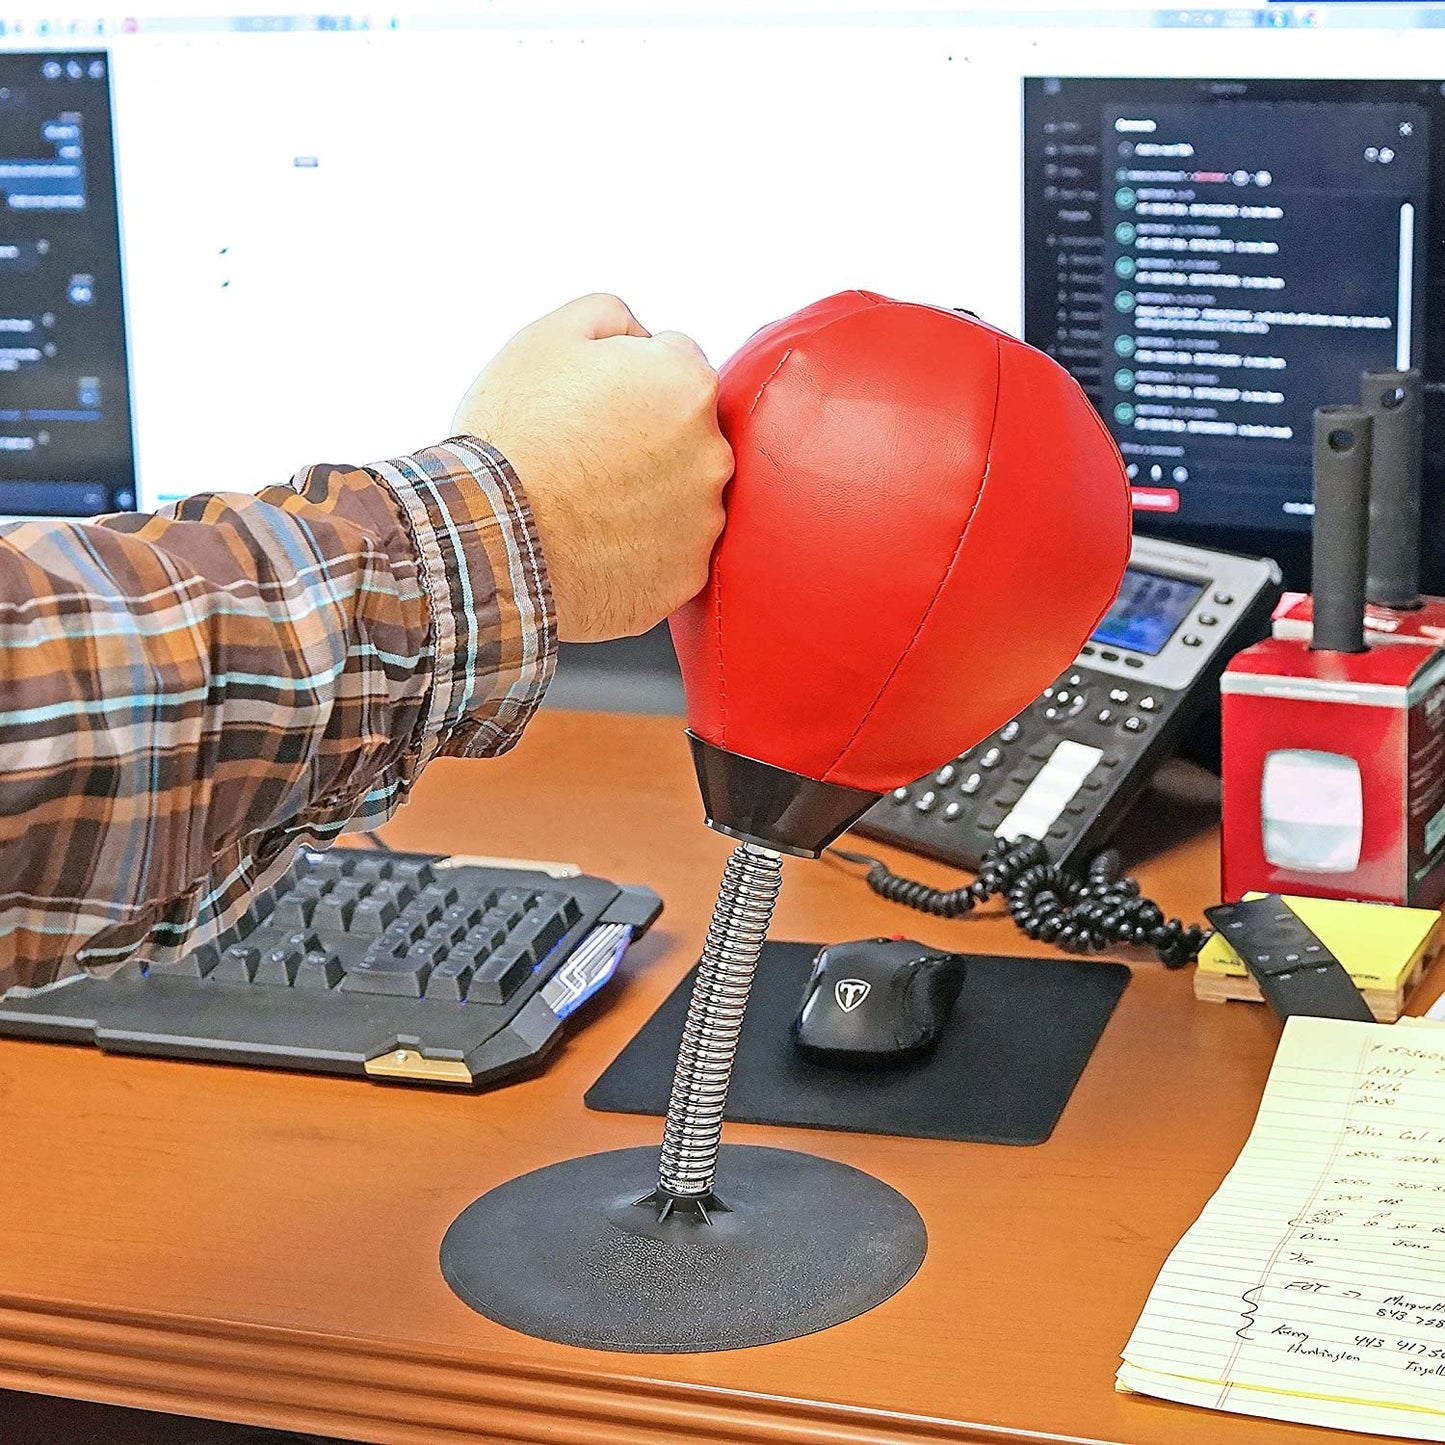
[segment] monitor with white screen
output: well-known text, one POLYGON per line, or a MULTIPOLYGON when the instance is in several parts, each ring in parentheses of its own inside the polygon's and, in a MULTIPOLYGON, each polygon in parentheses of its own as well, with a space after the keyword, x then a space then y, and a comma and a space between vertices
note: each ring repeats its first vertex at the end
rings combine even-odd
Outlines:
MULTIPOLYGON (((1113 227, 1057 246, 1064 226, 1040 222, 1045 188, 1061 184, 1039 126, 1084 115, 1096 132, 1109 107, 1176 107, 1146 114, 1189 141, 1189 82, 1393 82, 1375 103, 1428 114, 1437 153, 1444 129, 1427 90, 1445 75, 1445 5, 1256 3, 1185 11, 1132 2, 872 5, 839 0, 501 0, 486 5, 432 0, 339 14, 180 0, 137 0, 137 13, 23 8, 0 14, 0 512, 70 514, 161 505, 202 489, 256 489, 314 461, 371 461, 442 438, 469 378, 517 326, 575 294, 604 288, 626 297, 645 324, 685 329, 719 362, 758 325, 831 291, 855 285, 968 310, 1051 349, 1077 371, 1126 447, 1159 434, 1123 430, 1113 378, 1094 342, 1080 350, 1044 313, 1081 308, 1095 262, 1118 260, 1113 227), (1137 80, 1090 90, 1103 76, 1137 80)), ((1148 487, 1154 466, 1203 519, 1210 468, 1258 494, 1297 502, 1298 461, 1271 435, 1242 460, 1130 453, 1148 487), (1177 466, 1200 470, 1196 491, 1171 479, 1177 466)), ((1436 384, 1437 274, 1412 268, 1410 356, 1436 384)), ((1400 147, 1393 174, 1418 207, 1413 242, 1424 251, 1434 182, 1400 147)), ((1263 542, 1309 525, 1297 510, 1246 518, 1263 542)), ((1367 348, 1326 374, 1336 391, 1367 348)), ((1144 403, 1138 365, 1129 405, 1144 403)))

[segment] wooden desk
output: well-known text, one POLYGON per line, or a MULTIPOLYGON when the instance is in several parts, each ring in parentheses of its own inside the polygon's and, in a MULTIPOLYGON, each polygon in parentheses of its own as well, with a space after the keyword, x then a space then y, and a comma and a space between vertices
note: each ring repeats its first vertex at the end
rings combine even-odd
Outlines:
MULTIPOLYGON (((106 1056, 87 1049, 0 1042, 0 1386, 387 1442, 525 1441, 561 1445, 769 1445, 773 1442, 921 1445, 947 1441, 1237 1442, 1241 1445, 1308 1445, 1320 1433, 1116 1395, 1111 1386, 1118 1355, 1162 1262, 1245 1141, 1279 1029, 1263 1006, 1197 1004, 1188 975, 1142 962, 1052 1139, 1042 1147, 1012 1148, 738 1126, 729 1137, 815 1151, 873 1171, 914 1200, 929 1227, 930 1253, 915 1281, 874 1313, 812 1338, 742 1352, 666 1357, 597 1353, 531 1341, 470 1312, 446 1288, 435 1263, 442 1232, 465 1203, 501 1180, 575 1153, 656 1142, 659 1121, 587 1112, 581 1095, 694 961, 728 844, 703 828, 682 734, 675 720, 544 713, 507 760, 434 765, 387 833, 397 847, 576 860, 594 873, 655 885, 668 907, 656 930, 631 952, 624 977, 540 1077, 477 1097, 319 1077, 106 1056)), ((942 945, 1025 952, 1031 946, 1002 919, 946 923, 900 912, 828 864, 789 862, 774 937, 816 940, 904 931, 942 945)), ((1143 870, 1147 890, 1189 919, 1215 897, 1216 841, 1208 830, 1165 850, 1143 870)))

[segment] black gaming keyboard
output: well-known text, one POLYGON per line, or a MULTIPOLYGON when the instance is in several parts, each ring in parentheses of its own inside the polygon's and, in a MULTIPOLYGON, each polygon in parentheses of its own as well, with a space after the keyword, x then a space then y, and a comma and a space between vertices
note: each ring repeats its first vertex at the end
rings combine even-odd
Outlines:
POLYGON ((107 979, 78 975, 40 989, 13 988, 0 999, 0 1035, 88 1043, 109 1051, 354 1074, 375 1079, 458 1086, 489 1084, 534 1066, 558 1040, 563 1021, 610 978, 628 944, 655 920, 662 906, 656 893, 583 875, 559 878, 537 871, 459 864, 429 855, 337 849, 327 852, 303 850, 288 873, 255 899, 243 918, 214 941, 168 964, 130 964, 107 979))

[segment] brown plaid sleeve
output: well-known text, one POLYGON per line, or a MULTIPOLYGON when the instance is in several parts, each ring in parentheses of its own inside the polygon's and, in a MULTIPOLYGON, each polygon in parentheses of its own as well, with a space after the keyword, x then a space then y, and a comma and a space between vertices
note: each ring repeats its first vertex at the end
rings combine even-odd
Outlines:
POLYGON ((79 968, 177 954, 226 925, 285 868, 300 843, 327 844, 346 828, 375 826, 398 805, 431 755, 496 756, 515 743, 548 684, 556 655, 551 595, 530 511, 514 472, 500 455, 469 437, 370 467, 315 466, 257 495, 202 494, 159 516, 122 514, 87 523, 23 522, 0 531, 0 982, 38 984, 79 968))

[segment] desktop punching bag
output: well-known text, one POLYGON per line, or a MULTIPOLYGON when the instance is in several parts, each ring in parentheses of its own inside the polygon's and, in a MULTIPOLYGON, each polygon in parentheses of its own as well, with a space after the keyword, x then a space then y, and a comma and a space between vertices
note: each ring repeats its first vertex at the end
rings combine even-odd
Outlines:
POLYGON ((718 412, 736 461, 707 587, 671 621, 687 694, 689 737, 709 825, 737 839, 708 930, 680 1049, 660 1158, 634 1149, 565 1161, 499 1186, 459 1216, 442 1245, 442 1271, 459 1296, 486 1315, 534 1335, 592 1347, 667 1352, 729 1348, 790 1339, 849 1319, 893 1295, 922 1263, 927 1235, 910 1202, 863 1171, 789 1150, 720 1145, 723 1113, 745 1005, 781 882, 781 854, 815 857, 885 792, 942 765, 1024 708, 1074 657, 1116 594, 1129 555, 1131 506, 1121 461, 1110 437, 1074 381, 1051 359, 966 315, 852 291, 820 302, 759 332, 723 369, 718 412))

